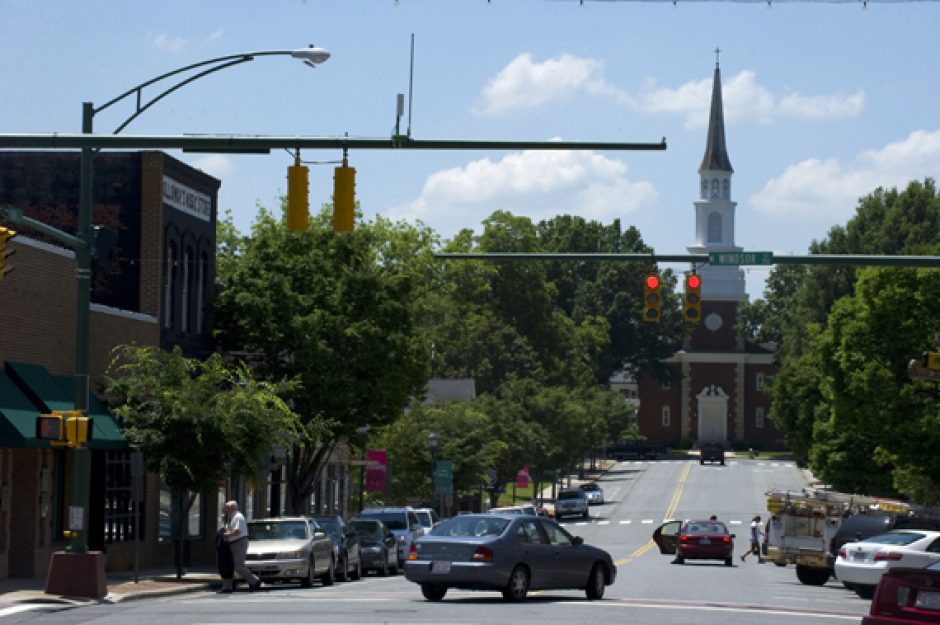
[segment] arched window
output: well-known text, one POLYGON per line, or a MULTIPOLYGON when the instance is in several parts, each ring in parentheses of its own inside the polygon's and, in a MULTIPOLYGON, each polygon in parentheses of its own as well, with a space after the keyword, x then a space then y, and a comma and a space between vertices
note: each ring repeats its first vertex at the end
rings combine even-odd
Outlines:
POLYGON ((722 238, 722 216, 717 212, 711 212, 708 217, 708 224, 707 241, 710 242, 721 242, 722 238))
POLYGON ((196 327, 196 332, 201 335, 205 333, 205 292, 208 279, 208 255, 204 252, 200 255, 199 265, 197 272, 198 279, 197 288, 197 293, 196 312, 197 316, 196 327))
POLYGON ((700 197, 705 200, 708 196, 708 181, 704 178, 701 183, 701 195, 700 197))
POLYGON ((726 177, 722 182, 722 199, 730 199, 730 182, 726 177))
POLYGON ((719 197, 719 182, 717 178, 712 180, 711 185, 711 195, 714 199, 719 197))
POLYGON ((184 256, 181 274, 181 291, 180 304, 181 308, 180 313, 180 329, 182 333, 187 333, 189 329, 190 301, 192 275, 193 253, 191 248, 187 248, 184 253, 184 256))
POLYGON ((170 242, 167 247, 165 271, 164 284, 164 328, 172 328, 174 323, 174 300, 176 269, 178 260, 176 242, 170 242))

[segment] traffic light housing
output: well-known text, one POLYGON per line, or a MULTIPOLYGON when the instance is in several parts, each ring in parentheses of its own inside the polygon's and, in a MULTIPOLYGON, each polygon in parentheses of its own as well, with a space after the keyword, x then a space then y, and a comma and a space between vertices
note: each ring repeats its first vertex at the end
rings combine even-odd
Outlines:
POLYGON ((51 446, 82 447, 92 439, 93 419, 85 416, 79 411, 53 411, 49 414, 41 414, 37 416, 36 425, 36 438, 48 441, 51 446))
POLYGON ((701 278, 693 272, 685 278, 685 287, 683 299, 683 315, 685 320, 692 323, 700 323, 702 314, 701 307, 701 278))
POLYGON ((65 426, 65 422, 61 414, 53 413, 55 414, 41 414, 37 416, 36 423, 36 438, 42 440, 47 440, 53 446, 62 446, 67 445, 65 426))
POLYGON ((7 249, 7 243, 9 239, 16 235, 15 231, 0 225, 0 280, 1 282, 6 274, 13 270, 13 267, 9 266, 7 262, 8 257, 12 255, 15 251, 7 249))
POLYGON ((309 168, 301 164, 299 152, 295 156, 295 165, 288 168, 288 189, 287 212, 287 223, 289 231, 306 231, 309 226, 309 168))
POLYGON ((935 371, 940 371, 940 352, 923 352, 922 357, 922 365, 928 369, 935 371))
POLYGON ((92 426, 93 422, 92 418, 83 416, 75 410, 74 414, 79 416, 71 416, 66 419, 66 437, 70 447, 82 447, 92 438, 92 426))
POLYGON ((341 166, 335 168, 334 177, 334 207, 332 223, 334 232, 351 232, 354 228, 355 204, 355 168, 349 167, 345 155, 341 166))
POLYGON ((643 310, 643 320, 647 322, 658 322, 661 317, 661 313, 662 299, 660 291, 661 285, 661 280, 657 273, 653 273, 646 276, 644 283, 643 310))

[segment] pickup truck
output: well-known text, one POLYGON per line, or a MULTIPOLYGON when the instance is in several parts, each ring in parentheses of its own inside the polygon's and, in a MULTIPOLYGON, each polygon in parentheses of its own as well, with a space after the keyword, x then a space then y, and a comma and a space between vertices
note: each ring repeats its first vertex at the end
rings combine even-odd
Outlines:
POLYGON ((655 459, 664 452, 660 446, 638 439, 625 439, 607 447, 607 457, 618 460, 622 460, 630 458, 649 459, 655 459))

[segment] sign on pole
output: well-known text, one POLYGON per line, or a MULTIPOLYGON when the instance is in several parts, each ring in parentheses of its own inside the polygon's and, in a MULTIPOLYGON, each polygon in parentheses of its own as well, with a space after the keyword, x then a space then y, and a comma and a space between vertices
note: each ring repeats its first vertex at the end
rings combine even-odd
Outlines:
POLYGON ((709 264, 722 266, 725 265, 773 265, 773 253, 768 251, 749 251, 745 252, 709 252, 709 264))
POLYGON ((519 470, 516 476, 516 488, 527 488, 529 485, 530 476, 527 466, 519 470))
POLYGON ((434 469, 434 489, 436 495, 450 495, 453 490, 453 461, 449 460, 437 460, 434 469))

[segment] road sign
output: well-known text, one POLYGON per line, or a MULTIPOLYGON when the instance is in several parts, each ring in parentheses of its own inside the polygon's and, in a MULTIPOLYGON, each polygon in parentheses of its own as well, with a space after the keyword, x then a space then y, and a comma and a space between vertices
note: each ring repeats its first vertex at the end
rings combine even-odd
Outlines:
POLYGON ((709 264, 714 265, 773 265, 773 253, 768 251, 751 251, 749 252, 713 252, 709 253, 709 264))
POLYGON ((434 470, 434 489, 436 495, 448 495, 452 493, 453 489, 453 461, 449 460, 436 460, 434 470))

